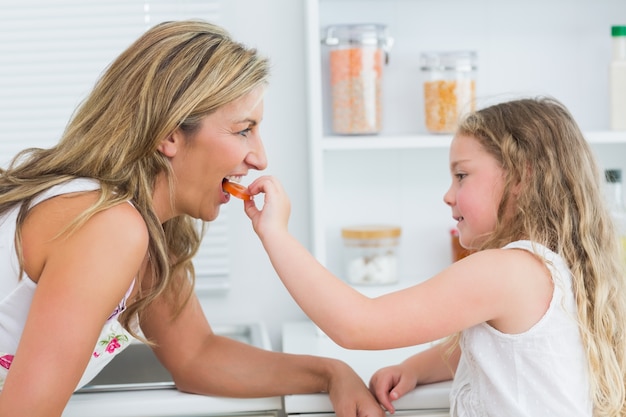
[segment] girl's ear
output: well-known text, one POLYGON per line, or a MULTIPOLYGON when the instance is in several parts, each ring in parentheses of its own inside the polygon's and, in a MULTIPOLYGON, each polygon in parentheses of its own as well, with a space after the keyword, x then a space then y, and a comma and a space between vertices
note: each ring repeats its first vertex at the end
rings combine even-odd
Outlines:
POLYGON ((171 134, 167 137, 161 141, 157 148, 160 153, 169 158, 173 157, 177 154, 178 150, 181 145, 183 140, 181 131, 178 129, 171 134))

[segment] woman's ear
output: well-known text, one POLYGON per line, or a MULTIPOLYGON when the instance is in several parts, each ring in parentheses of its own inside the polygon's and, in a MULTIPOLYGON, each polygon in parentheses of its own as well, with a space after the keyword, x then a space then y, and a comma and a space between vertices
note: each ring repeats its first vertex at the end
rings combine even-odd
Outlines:
POLYGON ((169 158, 173 157, 177 154, 178 150, 182 143, 182 132, 178 129, 161 141, 157 148, 160 153, 169 158))

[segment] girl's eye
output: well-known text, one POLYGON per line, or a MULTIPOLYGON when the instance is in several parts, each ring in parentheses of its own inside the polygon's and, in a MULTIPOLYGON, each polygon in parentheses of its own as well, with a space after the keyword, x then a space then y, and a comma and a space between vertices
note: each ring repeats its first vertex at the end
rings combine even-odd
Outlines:
POLYGON ((456 179, 460 181, 468 174, 462 173, 456 173, 455 176, 455 178, 458 178, 456 179))

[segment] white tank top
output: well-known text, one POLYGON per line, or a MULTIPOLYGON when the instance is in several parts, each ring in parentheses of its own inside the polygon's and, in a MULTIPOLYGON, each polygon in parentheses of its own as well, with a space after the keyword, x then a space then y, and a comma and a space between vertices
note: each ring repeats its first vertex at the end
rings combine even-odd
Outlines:
POLYGON ((508 244, 504 249, 519 248, 535 253, 547 260, 554 284, 552 300, 544 316, 528 331, 518 334, 505 334, 484 323, 462 331, 460 343, 462 354, 454 379, 450 396, 451 415, 460 417, 473 416, 541 417, 545 416, 592 417, 592 407, 587 362, 577 321, 577 310, 572 288, 571 272, 562 258, 542 245, 534 244, 529 241, 518 241, 508 244))
MULTIPOLYGON (((17 349, 37 285, 26 273, 20 281, 19 276, 19 266, 14 244, 17 215, 21 206, 17 206, 0 216, 0 390, 9 371, 13 356, 17 349)), ((131 343, 133 337, 118 323, 118 316, 125 308, 125 303, 133 288, 134 280, 124 298, 106 322, 102 330, 87 367, 76 389, 86 384, 94 377, 119 353, 131 343)), ((97 181, 89 179, 76 179, 51 188, 40 195, 32 202, 30 208, 52 197, 68 193, 97 190, 101 187, 97 181)))

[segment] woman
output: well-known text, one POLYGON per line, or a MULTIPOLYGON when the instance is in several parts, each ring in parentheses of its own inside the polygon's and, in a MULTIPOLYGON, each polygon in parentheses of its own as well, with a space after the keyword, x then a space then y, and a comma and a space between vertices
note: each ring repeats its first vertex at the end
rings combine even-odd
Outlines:
POLYGON ((347 365, 335 360, 266 351, 213 334, 194 293, 192 259, 201 240, 193 219, 213 220, 230 197, 222 189, 223 180, 236 181, 251 169, 264 169, 267 163, 259 132, 268 73, 267 61, 234 41, 219 27, 200 21, 166 22, 149 30, 115 60, 74 115, 57 147, 23 151, 0 176, 0 412, 0 416, 60 416, 73 391, 86 383, 137 335, 151 345, 181 391, 235 397, 258 397, 328 391, 339 416, 383 415, 382 411, 363 382, 347 365))

